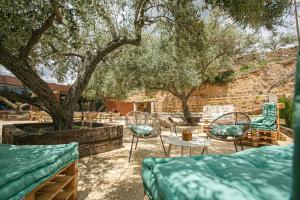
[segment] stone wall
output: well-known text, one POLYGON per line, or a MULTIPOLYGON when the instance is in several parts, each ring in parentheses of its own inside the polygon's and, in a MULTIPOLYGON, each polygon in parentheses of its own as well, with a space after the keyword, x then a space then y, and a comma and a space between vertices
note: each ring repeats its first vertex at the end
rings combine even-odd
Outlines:
POLYGON ((85 157, 91 155, 109 151, 118 148, 122 147, 123 141, 123 126, 121 125, 97 124, 90 128, 76 129, 69 130, 63 131, 47 132, 37 133, 27 131, 26 132, 24 128, 29 126, 37 128, 51 126, 51 123, 29 123, 25 124, 19 124, 3 125, 2 132, 2 142, 5 144, 30 145, 41 145, 62 144, 74 142, 79 142, 79 151, 80 157, 85 157))
MULTIPOLYGON (((236 66, 237 72, 246 63, 251 63, 254 69, 246 73, 241 74, 231 81, 227 83, 215 85, 205 84, 198 88, 192 95, 189 100, 189 104, 191 112, 202 112, 202 107, 207 104, 216 105, 233 104, 236 111, 249 112, 259 112, 260 109, 263 102, 268 101, 269 95, 274 95, 278 97, 283 96, 290 98, 294 97, 294 76, 297 50, 293 48, 290 49, 285 49, 274 52, 268 53, 263 65, 257 61, 257 58, 250 58, 255 60, 254 61, 249 59, 241 59, 236 66)), ((146 95, 156 96, 157 99, 155 107, 157 112, 182 112, 180 100, 169 93, 160 91, 156 92, 151 91, 146 95)))

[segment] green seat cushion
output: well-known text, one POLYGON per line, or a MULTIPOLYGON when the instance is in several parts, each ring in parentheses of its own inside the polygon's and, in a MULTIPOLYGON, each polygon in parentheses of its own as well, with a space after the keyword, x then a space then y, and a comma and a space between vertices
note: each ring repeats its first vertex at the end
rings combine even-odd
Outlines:
POLYGON ((136 134, 140 136, 146 136, 150 135, 153 131, 154 130, 153 127, 152 127, 148 125, 129 125, 128 128, 136 134))
POLYGON ((217 136, 239 136, 243 134, 243 125, 214 125, 212 129, 211 130, 211 134, 217 136))
POLYGON ((142 177, 145 191, 151 200, 272 200, 286 200, 290 199, 292 188, 292 167, 293 145, 283 147, 277 146, 264 147, 247 150, 230 155, 212 155, 172 158, 145 158, 142 165, 142 177))
POLYGON ((0 199, 20 200, 35 188, 49 178, 58 172, 67 165, 77 160, 79 155, 78 150, 78 143, 69 143, 71 144, 53 145, 21 145, 23 146, 14 145, 0 144, 0 199))

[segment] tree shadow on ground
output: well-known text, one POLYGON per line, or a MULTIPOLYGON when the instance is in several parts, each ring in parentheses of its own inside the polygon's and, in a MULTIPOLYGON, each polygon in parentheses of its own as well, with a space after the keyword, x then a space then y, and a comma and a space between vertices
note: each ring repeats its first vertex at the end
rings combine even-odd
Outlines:
MULTIPOLYGON (((128 162, 132 134, 125 128, 124 129, 123 147, 119 149, 80 159, 78 164, 79 168, 78 200, 82 200, 90 199, 97 200, 122 200, 142 200, 144 195, 143 190, 143 186, 141 176, 141 168, 143 159, 147 157, 159 157, 164 158, 165 156, 160 139, 160 137, 148 139, 140 139, 136 150, 133 149, 131 163, 128 162)), ((232 143, 217 141, 213 140, 211 145, 208 149, 208 154, 233 153, 236 152, 232 143)), ((171 153, 171 157, 181 156, 181 147, 173 146, 171 153)), ((192 153, 194 155, 198 155, 202 153, 202 148, 193 148, 192 153)), ((170 132, 167 130, 162 133, 163 138, 170 136, 170 132)), ((185 147, 184 152, 185 157, 189 155, 189 149, 185 147)), ((166 151, 169 145, 165 143, 166 151)), ((179 137, 182 134, 178 134, 179 137)))

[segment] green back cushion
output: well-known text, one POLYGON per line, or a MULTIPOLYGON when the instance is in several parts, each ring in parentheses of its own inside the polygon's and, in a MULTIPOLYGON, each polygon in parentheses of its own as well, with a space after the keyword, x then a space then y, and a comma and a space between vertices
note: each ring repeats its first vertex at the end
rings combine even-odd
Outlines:
POLYGON ((276 103, 266 103, 263 105, 263 109, 262 112, 263 116, 261 118, 255 119, 251 121, 251 128, 255 129, 264 130, 276 130, 276 103))
POLYGON ((148 125, 129 125, 128 128, 136 134, 142 136, 146 136, 150 135, 153 131, 154 130, 153 127, 152 127, 148 125))
POLYGON ((263 108, 264 118, 263 123, 267 125, 268 126, 270 126, 276 123, 276 104, 274 103, 265 103, 263 108))
POLYGON ((211 133, 212 135, 221 136, 239 136, 243 134, 243 125, 216 125, 212 127, 211 133))

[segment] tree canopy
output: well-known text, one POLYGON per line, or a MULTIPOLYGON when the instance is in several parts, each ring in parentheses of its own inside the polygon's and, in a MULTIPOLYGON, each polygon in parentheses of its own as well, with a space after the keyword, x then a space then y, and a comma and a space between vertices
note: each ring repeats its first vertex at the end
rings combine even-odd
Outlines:
MULTIPOLYGON (((194 58, 196 54, 205 44, 207 35, 203 34, 204 23, 200 20, 207 11, 217 8, 228 14, 234 21, 244 25, 249 25, 253 27, 265 27, 271 30, 274 25, 278 25, 290 6, 290 2, 286 0, 275 1, 263 0, 241 0, 237 1, 223 0, 178 0, 174 1, 166 0, 123 0, 109 1, 105 0, 95 1, 60 0, 16 1, 5 0, 0 2, 0 64, 14 74, 35 95, 29 93, 22 96, 14 94, 10 91, 0 91, 0 95, 10 99, 26 102, 41 107, 51 115, 56 129, 64 129, 72 127, 72 118, 76 103, 86 87, 95 69, 105 72, 110 67, 104 67, 107 60, 112 60, 119 50, 126 45, 139 45, 142 40, 142 30, 145 25, 153 25, 146 29, 147 33, 164 35, 176 44, 176 58, 181 57, 194 58), (42 69, 46 67, 61 80, 67 76, 73 76, 74 81, 64 101, 59 103, 46 83, 41 78, 42 69), (157 33, 157 27, 165 27, 163 32, 157 33)), ((180 59, 175 61, 180 64, 180 59)))
MULTIPOLYGON (((141 87, 147 89, 158 89, 168 91, 181 100, 187 112, 186 117, 189 118, 190 116, 187 103, 188 99, 198 86, 205 82, 213 82, 220 81, 219 77, 225 74, 229 75, 232 71, 231 58, 244 51, 251 43, 251 35, 245 34, 233 25, 223 25, 219 16, 212 15, 212 16, 201 22, 201 28, 196 35, 188 35, 189 30, 180 30, 179 35, 174 36, 172 32, 165 33, 169 28, 163 29, 161 34, 155 37, 147 35, 142 36, 144 39, 141 46, 137 47, 130 47, 114 60, 114 66, 122 66, 117 70, 122 72, 125 78, 126 84, 130 84, 129 88, 134 88, 141 87), (184 44, 191 41, 199 41, 192 44, 184 44), (182 34, 186 34, 186 38, 183 39, 182 34), (180 37, 179 42, 175 37, 180 37)), ((120 86, 123 83, 119 82, 120 86)), ((198 28, 196 25, 194 28, 198 28)))

